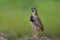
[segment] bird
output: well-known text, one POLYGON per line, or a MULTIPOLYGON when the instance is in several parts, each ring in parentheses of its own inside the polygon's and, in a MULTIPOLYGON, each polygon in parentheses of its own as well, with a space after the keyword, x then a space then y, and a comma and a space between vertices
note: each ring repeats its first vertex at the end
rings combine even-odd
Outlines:
POLYGON ((32 26, 35 36, 40 34, 39 33, 39 32, 43 32, 44 30, 44 28, 40 18, 39 17, 37 13, 37 9, 35 8, 31 8, 32 12, 32 15, 30 17, 30 22, 32 26))

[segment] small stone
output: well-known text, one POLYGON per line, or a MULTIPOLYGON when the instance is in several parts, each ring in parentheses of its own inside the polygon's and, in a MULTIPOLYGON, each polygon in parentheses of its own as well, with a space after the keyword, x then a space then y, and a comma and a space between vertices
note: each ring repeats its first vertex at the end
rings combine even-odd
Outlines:
POLYGON ((40 40, 51 40, 49 38, 45 37, 41 37, 40 40))
POLYGON ((6 37, 4 33, 0 33, 0 40, 7 40, 6 37))

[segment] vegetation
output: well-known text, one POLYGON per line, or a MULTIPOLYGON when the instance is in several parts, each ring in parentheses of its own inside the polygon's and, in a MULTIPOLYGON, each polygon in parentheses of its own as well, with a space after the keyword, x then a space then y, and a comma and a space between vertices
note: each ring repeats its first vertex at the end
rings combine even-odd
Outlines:
POLYGON ((60 35, 60 0, 0 0, 0 32, 1 32, 5 33, 8 37, 12 38, 13 37, 19 37, 28 36, 32 36, 33 34, 32 27, 30 23, 30 19, 29 21, 31 14, 31 9, 32 7, 36 7, 38 11, 39 16, 44 26, 45 30, 44 34, 48 36, 48 37, 52 36, 55 37, 59 37, 60 35))

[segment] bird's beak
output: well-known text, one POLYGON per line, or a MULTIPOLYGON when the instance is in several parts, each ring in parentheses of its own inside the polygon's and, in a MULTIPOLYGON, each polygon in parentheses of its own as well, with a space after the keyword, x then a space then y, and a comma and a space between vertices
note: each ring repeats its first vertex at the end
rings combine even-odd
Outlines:
POLYGON ((32 12, 34 12, 33 8, 31 8, 32 12))

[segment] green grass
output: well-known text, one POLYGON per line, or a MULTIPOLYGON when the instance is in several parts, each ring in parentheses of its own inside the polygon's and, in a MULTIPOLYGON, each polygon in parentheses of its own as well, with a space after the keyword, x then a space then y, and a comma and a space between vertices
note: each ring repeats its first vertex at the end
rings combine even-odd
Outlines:
POLYGON ((39 0, 0 0, 0 32, 6 33, 5 34, 9 37, 19 37, 28 36, 32 36, 33 31, 32 30, 32 29, 29 18, 30 18, 31 14, 31 9, 32 7, 36 7, 38 11, 38 14, 43 24, 45 29, 45 33, 43 33, 49 36, 55 36, 53 37, 57 36, 56 37, 60 36, 60 31, 59 33, 60 29, 60 1, 58 0, 53 1, 55 0, 45 0, 47 1, 41 0, 43 1, 39 0))

